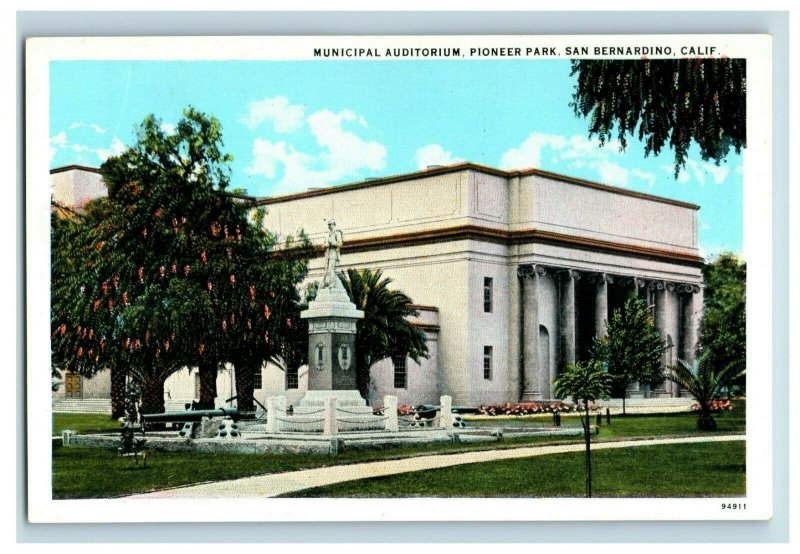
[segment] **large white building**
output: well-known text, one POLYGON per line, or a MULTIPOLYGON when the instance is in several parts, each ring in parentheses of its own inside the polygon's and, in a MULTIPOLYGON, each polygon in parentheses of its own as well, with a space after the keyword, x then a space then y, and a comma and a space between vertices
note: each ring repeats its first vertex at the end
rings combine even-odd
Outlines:
MULTIPOLYGON (((451 394, 456 405, 552 399, 552 382, 563 365, 585 358, 595 334, 602 333, 610 312, 634 293, 646 298, 654 310, 656 326, 670 346, 664 357, 665 368, 680 359, 692 359, 702 307, 702 260, 698 250, 696 205, 532 169, 504 171, 467 162, 411 173, 258 200, 267 208, 266 229, 284 237, 304 229, 313 242, 323 243, 327 233, 326 220, 334 219, 345 235, 340 268, 378 268, 415 301, 420 315, 412 321, 428 335, 429 358, 418 364, 404 358, 385 359, 372 366, 372 401, 391 393, 407 404, 436 402, 440 394, 451 394)), ((307 381, 302 368, 296 377, 265 366, 258 400, 279 392, 293 401, 303 395, 307 381)), ((190 401, 194 394, 192 370, 178 372, 167 384, 168 402, 190 401)), ((54 200, 59 201, 59 183, 78 183, 83 167, 53 170, 54 200)), ((646 392, 656 396, 676 396, 678 391, 668 381, 658 390, 646 392)), ((310 280, 322 275, 321 257, 311 261, 310 280)), ((219 384, 227 388, 233 379, 222 372, 219 384)), ((632 395, 646 394, 634 387, 632 395)))

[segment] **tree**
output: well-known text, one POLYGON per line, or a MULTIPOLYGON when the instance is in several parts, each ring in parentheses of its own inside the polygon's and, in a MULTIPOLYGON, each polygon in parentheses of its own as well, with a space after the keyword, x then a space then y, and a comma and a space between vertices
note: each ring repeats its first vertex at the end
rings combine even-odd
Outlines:
POLYGON ((613 396, 622 398, 623 408, 623 415, 625 415, 625 401, 629 385, 636 382, 654 386, 664 381, 661 365, 662 356, 666 349, 666 343, 655 328, 651 312, 643 300, 636 298, 629 298, 621 308, 614 310, 611 319, 607 325, 607 333, 605 337, 596 339, 593 348, 593 357, 606 364, 608 372, 614 379, 612 392, 613 396))
POLYGON ((90 376, 98 371, 109 369, 111 384, 111 417, 117 419, 125 415, 126 373, 123 367, 115 362, 112 350, 105 350, 105 343, 94 333, 103 314, 89 309, 85 301, 87 290, 84 278, 93 271, 89 232, 104 216, 104 200, 89 203, 83 215, 62 206, 54 206, 51 216, 51 374, 60 379, 62 370, 90 376), (75 331, 67 333, 67 320, 75 331))
POLYGON ((672 368, 672 373, 667 375, 667 379, 671 380, 690 393, 698 403, 699 414, 697 424, 698 430, 709 431, 716 430, 717 425, 712 415, 711 403, 720 396, 722 389, 733 380, 745 375, 746 370, 744 359, 733 360, 719 370, 715 369, 717 367, 709 356, 702 354, 694 366, 689 366, 685 361, 679 361, 678 365, 672 368))
POLYGON ((54 273, 54 290, 65 297, 53 304, 54 359, 65 360, 84 375, 91 375, 113 360, 113 367, 125 367, 142 388, 142 413, 156 413, 164 410, 164 380, 181 367, 198 366, 201 371, 201 404, 213 404, 216 370, 230 353, 230 335, 255 338, 267 343, 271 338, 251 321, 256 312, 264 320, 282 318, 283 289, 248 283, 247 278, 256 274, 253 243, 260 244, 262 254, 269 245, 260 228, 248 220, 250 206, 227 193, 230 156, 222 153, 221 128, 217 120, 189 107, 173 132, 168 132, 154 116, 147 116, 137 131, 137 142, 118 156, 111 157, 100 167, 110 196, 97 205, 103 216, 92 218, 79 237, 81 266, 67 277, 54 273))
MULTIPOLYGON (((240 411, 254 411, 254 377, 266 361, 282 366, 298 362, 289 355, 286 345, 301 342, 304 335, 307 349, 307 323, 300 318, 301 307, 298 286, 307 274, 307 261, 312 248, 304 233, 297 238, 287 237, 282 252, 275 251, 276 237, 267 233, 252 233, 252 240, 246 242, 239 265, 243 282, 247 283, 246 295, 233 296, 238 300, 233 309, 245 325, 229 326, 226 341, 225 358, 235 367, 237 405, 240 411)), ((260 217, 255 217, 255 224, 261 229, 260 217)))
POLYGON ((584 414, 582 420, 585 443, 585 493, 587 498, 592 496, 591 432, 589 412, 589 403, 599 399, 608 397, 613 379, 607 372, 600 361, 594 359, 587 362, 570 365, 560 374, 554 383, 554 393, 558 398, 571 397, 576 404, 583 405, 584 414))
POLYGON ((719 165, 733 147, 737 155, 746 145, 746 73, 745 60, 724 58, 696 58, 672 60, 572 60, 572 75, 578 75, 571 105, 577 117, 590 117, 589 136, 597 135, 601 145, 611 140, 616 126, 616 135, 622 149, 626 148, 628 135, 637 134, 639 140, 645 142, 645 155, 660 153, 665 144, 674 150, 676 179, 686 160, 691 142, 697 142, 703 160, 713 160, 719 165))
MULTIPOLYGON (((709 364, 716 368, 724 368, 729 364, 746 357, 746 314, 745 310, 746 280, 746 263, 733 253, 723 253, 704 266, 704 314, 701 322, 699 344, 709 364)), ((743 391, 746 383, 743 375, 731 382, 743 391)))
POLYGON ((427 347, 424 332, 410 324, 406 317, 419 315, 412 305, 412 299, 400 291, 389 289, 392 279, 384 278, 381 271, 351 269, 339 276, 351 300, 355 304, 357 309, 365 311, 365 318, 357 323, 356 344, 356 377, 358 390, 364 398, 368 398, 370 379, 370 367, 377 361, 395 355, 408 356, 418 363, 420 358, 427 358, 427 347))

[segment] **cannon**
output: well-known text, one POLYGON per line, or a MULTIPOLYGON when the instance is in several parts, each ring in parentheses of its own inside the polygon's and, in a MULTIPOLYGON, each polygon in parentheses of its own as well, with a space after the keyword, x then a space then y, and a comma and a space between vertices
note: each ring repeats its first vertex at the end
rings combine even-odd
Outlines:
POLYGON ((236 421, 241 418, 243 414, 236 408, 230 408, 224 407, 215 409, 199 410, 174 411, 152 414, 142 414, 143 421, 147 423, 164 423, 187 422, 200 422, 204 418, 211 418, 215 417, 230 418, 236 421))

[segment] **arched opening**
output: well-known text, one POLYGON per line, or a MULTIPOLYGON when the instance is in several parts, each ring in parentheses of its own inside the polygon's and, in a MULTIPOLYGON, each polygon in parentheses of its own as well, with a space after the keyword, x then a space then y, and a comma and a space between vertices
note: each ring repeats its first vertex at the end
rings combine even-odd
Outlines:
POLYGON ((552 367, 551 360, 549 330, 543 325, 539 325, 538 351, 538 366, 540 370, 540 387, 542 398, 552 398, 551 388, 552 381, 555 377, 552 367))

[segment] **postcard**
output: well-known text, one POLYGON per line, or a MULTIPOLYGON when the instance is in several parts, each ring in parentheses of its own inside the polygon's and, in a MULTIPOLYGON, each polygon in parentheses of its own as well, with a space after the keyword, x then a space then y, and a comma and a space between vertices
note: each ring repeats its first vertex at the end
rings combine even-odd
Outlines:
POLYGON ((365 36, 30 38, 26 45, 26 129, 28 516, 31 522, 376 521, 447 521, 672 520, 763 520, 772 517, 771 346, 771 38, 764 35, 492 36, 365 36))

